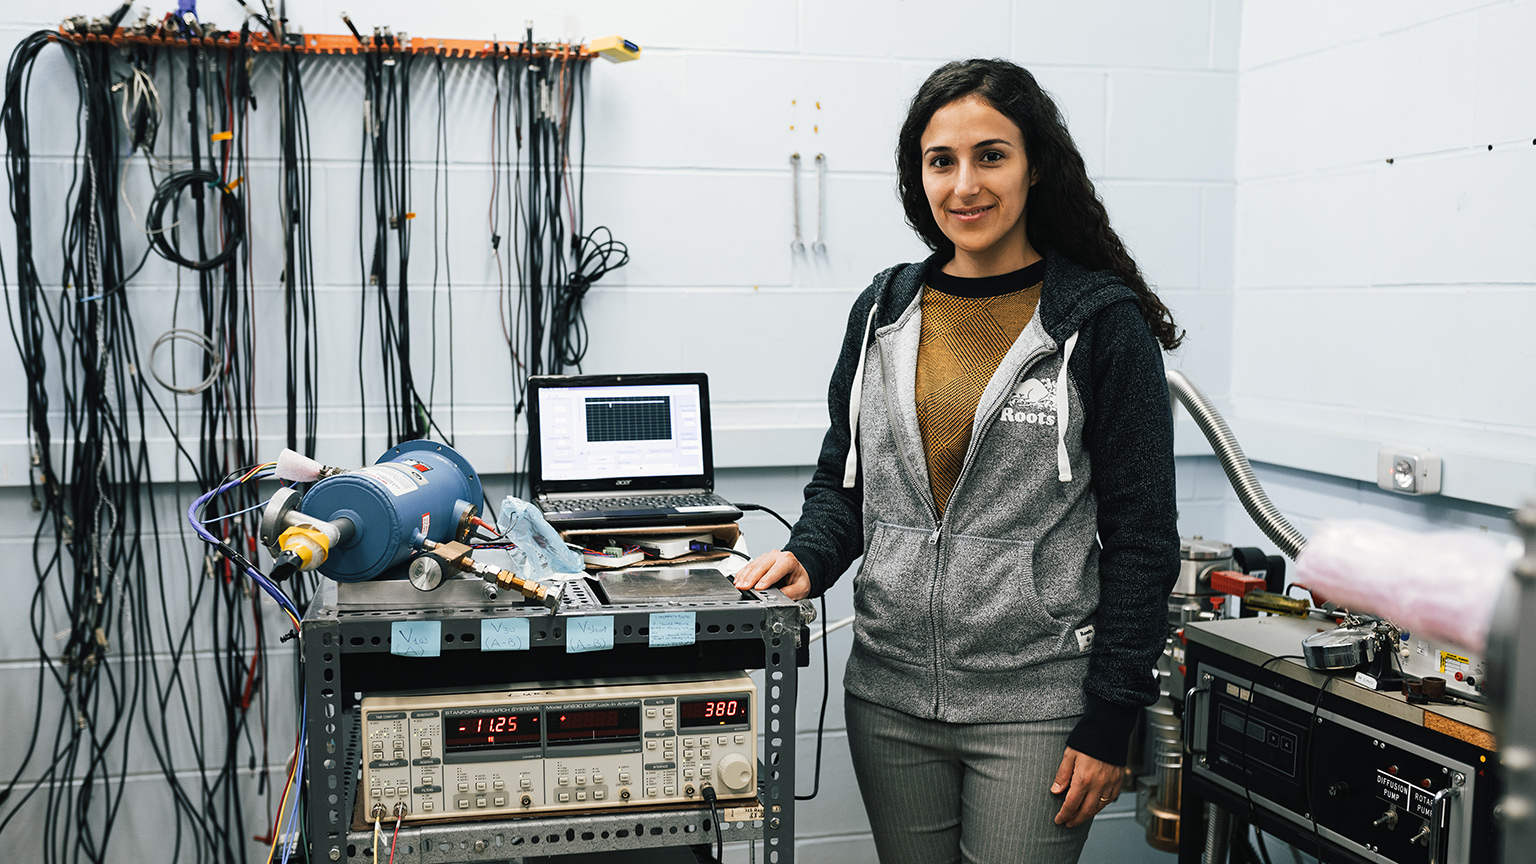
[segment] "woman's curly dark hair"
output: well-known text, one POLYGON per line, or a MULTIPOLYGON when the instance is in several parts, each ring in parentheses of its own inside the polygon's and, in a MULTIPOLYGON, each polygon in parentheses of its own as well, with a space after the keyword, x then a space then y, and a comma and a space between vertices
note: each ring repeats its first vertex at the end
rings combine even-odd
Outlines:
POLYGON ((1168 308, 1148 286, 1137 265, 1109 223, 1107 212, 1086 172, 1085 164, 1053 100, 1042 90, 1030 72, 1004 59, 974 59, 948 63, 933 72, 915 94, 899 134, 896 152, 899 188, 908 223, 934 251, 953 255, 954 247, 935 222, 922 182, 921 138, 936 110, 964 97, 979 97, 1015 123, 1022 132, 1026 155, 1039 180, 1030 190, 1026 210, 1026 233, 1032 244, 1053 250, 1090 269, 1111 271, 1136 293, 1144 320, 1165 350, 1174 350, 1184 339, 1168 308))

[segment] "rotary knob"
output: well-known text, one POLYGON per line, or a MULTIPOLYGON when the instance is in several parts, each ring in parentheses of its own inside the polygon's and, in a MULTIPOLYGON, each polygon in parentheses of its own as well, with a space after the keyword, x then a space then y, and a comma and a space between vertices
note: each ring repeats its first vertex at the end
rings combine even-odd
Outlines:
POLYGON ((745 756, 739 753, 730 753, 722 758, 718 765, 720 782, 725 788, 737 793, 746 791, 751 780, 752 774, 752 765, 745 756))

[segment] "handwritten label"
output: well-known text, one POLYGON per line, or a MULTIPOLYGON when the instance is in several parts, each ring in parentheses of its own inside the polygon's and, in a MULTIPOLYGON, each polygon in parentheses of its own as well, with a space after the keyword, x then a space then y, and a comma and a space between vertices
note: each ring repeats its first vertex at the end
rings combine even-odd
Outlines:
POLYGON ((579 653, 608 650, 614 648, 613 616, 570 617, 566 623, 566 653, 579 653))
POLYGON ((695 627, 696 613, 692 611, 682 612, 653 613, 649 614, 649 648, 693 645, 695 641, 695 627))
POLYGON ((529 621, 523 617, 510 619, 481 619, 481 651, 514 651, 529 650, 529 621))
POLYGON ((394 621, 391 627, 391 653, 398 656, 419 657, 439 657, 441 648, 441 621, 394 621))

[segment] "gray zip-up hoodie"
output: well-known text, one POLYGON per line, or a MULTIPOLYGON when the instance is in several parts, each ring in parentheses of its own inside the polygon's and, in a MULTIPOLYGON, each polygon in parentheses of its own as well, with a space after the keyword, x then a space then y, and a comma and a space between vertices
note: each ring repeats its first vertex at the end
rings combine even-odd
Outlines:
POLYGON ((808 568, 816 595, 825 591, 861 553, 865 557, 855 580, 856 636, 844 683, 855 696, 921 717, 960 723, 1032 721, 1084 714, 1068 745, 1106 761, 1121 762, 1137 709, 1158 696, 1152 670, 1166 635, 1165 599, 1179 570, 1171 415, 1159 348, 1142 318, 1134 294, 1109 272, 1088 272, 1064 257, 1048 255, 1040 306, 994 373, 977 406, 969 449, 942 521, 933 502, 915 403, 915 377, 925 265, 903 265, 881 273, 855 304, 829 392, 831 423, 798 525, 786 547, 808 568))

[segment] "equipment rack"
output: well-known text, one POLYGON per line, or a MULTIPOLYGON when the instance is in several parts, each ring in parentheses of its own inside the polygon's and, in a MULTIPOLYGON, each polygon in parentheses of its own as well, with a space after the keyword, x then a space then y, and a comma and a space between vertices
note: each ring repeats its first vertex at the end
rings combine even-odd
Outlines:
MULTIPOLYGON (((601 605, 579 582, 558 614, 509 595, 476 603, 390 609, 338 606, 335 583, 326 582, 301 621, 302 676, 307 702, 308 743, 305 770, 309 798, 305 838, 313 861, 372 864, 372 832, 351 829, 362 751, 357 693, 378 691, 503 685, 530 681, 656 674, 763 670, 758 812, 721 802, 724 841, 760 840, 764 864, 793 864, 794 852, 795 724, 798 666, 806 663, 808 639, 801 605, 774 590, 746 592, 742 601, 671 601, 601 605), (404 620, 441 622, 440 657, 397 656, 391 652, 392 623, 404 620), (565 621, 580 616, 613 616, 614 637, 612 650, 566 654, 565 621), (510 652, 481 652, 478 639, 483 618, 528 618, 530 649, 510 652), (694 611, 695 643, 690 646, 649 648, 649 614, 694 611)), ((402 864, 440 864, 689 845, 714 845, 716 830, 708 808, 685 806, 653 810, 613 810, 569 815, 402 825, 394 859, 402 864)))

